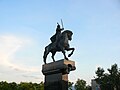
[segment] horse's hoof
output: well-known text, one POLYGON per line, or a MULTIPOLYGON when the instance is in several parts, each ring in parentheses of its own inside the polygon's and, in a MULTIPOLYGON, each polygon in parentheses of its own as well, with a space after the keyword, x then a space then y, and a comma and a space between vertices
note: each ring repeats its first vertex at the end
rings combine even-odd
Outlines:
POLYGON ((67 56, 70 57, 72 55, 70 54, 67 56))
POLYGON ((45 60, 44 63, 45 64, 46 64, 45 60))
POLYGON ((70 59, 66 58, 64 59, 68 60, 70 59))

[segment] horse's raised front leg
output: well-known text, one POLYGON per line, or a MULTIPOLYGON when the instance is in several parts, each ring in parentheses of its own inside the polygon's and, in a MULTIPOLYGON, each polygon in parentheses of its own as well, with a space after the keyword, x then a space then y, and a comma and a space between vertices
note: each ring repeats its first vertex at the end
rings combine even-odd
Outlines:
POLYGON ((65 50, 69 51, 72 50, 72 52, 67 56, 70 57, 72 55, 75 49, 76 48, 68 48, 65 50))

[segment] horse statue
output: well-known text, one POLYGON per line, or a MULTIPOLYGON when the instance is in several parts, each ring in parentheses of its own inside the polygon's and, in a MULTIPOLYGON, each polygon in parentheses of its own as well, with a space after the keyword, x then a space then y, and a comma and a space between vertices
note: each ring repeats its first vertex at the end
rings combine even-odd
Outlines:
POLYGON ((68 59, 65 53, 65 50, 70 51, 68 50, 72 50, 72 52, 67 56, 70 57, 72 55, 75 49, 76 48, 70 48, 69 41, 70 40, 72 40, 72 35, 73 35, 72 31, 68 30, 66 30, 62 32, 60 36, 59 40, 56 44, 56 42, 50 43, 47 47, 46 45, 43 57, 44 62, 46 65, 46 60, 47 56, 49 53, 50 51, 52 54, 52 56, 51 56, 54 62, 55 62, 54 55, 55 57, 56 52, 60 52, 61 51, 63 53, 64 57, 64 59, 68 60, 68 59))

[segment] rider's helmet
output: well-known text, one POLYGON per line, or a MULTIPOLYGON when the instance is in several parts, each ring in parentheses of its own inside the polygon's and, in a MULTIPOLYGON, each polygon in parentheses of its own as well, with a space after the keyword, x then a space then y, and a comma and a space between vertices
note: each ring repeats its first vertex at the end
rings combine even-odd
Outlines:
POLYGON ((57 25, 58 23, 57 28, 60 28, 60 26, 58 22, 57 25))

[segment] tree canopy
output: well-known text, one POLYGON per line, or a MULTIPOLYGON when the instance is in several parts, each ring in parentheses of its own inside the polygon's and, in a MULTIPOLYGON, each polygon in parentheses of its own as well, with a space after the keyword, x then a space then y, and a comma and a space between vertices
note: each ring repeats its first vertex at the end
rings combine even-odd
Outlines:
POLYGON ((21 82, 20 84, 14 83, 16 82, 9 83, 5 81, 1 81, 0 84, 0 90, 44 90, 44 86, 43 82, 39 83, 40 84, 29 82, 30 83, 26 82, 21 82))
POLYGON ((99 67, 98 68, 96 72, 95 72, 97 77, 95 79, 98 84, 99 84, 101 89, 104 90, 114 90, 115 87, 117 89, 115 90, 120 90, 120 70, 117 65, 118 64, 115 64, 111 66, 112 67, 107 69, 108 71, 108 73, 105 73, 105 70, 103 68, 99 67))
POLYGON ((86 85, 87 84, 85 80, 81 79, 78 79, 75 84, 75 89, 78 90, 91 90, 91 87, 86 85))

